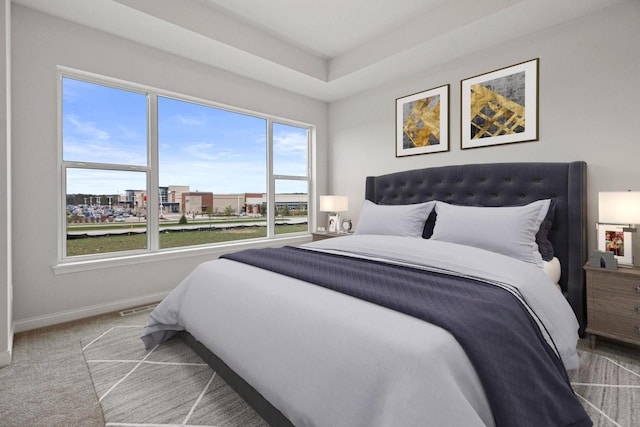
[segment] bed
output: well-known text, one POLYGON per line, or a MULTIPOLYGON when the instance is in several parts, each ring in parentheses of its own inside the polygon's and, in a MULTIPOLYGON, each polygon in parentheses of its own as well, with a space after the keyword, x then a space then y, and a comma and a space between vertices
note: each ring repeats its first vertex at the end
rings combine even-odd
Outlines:
POLYGON ((152 313, 142 338, 147 349, 179 334, 270 424, 286 426, 491 425, 592 425, 568 383, 565 370, 577 367, 576 341, 584 326, 584 276, 581 268, 586 257, 586 163, 505 163, 449 166, 400 172, 367 178, 363 210, 354 235, 324 240, 294 248, 286 247, 244 251, 199 265, 152 313), (545 257, 559 263, 560 277, 556 284, 545 271, 545 257), (510 233, 518 234, 517 238, 501 239, 510 233))

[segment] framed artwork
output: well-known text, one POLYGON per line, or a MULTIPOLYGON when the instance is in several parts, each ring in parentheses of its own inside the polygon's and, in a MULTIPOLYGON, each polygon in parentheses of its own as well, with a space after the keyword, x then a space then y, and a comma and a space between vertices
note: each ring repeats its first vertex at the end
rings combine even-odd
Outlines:
POLYGON ((632 242, 632 233, 623 231, 624 227, 623 225, 606 224, 598 224, 598 250, 606 252, 612 252, 620 264, 633 265, 632 242))
POLYGON ((338 232, 339 229, 338 224, 338 216, 336 215, 329 215, 328 218, 328 232, 330 233, 334 233, 338 232))
POLYGON ((449 151, 449 84, 396 99, 396 157, 400 157, 430 153, 449 151))
POLYGON ((539 58, 467 79, 461 81, 461 149, 467 149, 512 143, 538 140, 538 82, 539 58))

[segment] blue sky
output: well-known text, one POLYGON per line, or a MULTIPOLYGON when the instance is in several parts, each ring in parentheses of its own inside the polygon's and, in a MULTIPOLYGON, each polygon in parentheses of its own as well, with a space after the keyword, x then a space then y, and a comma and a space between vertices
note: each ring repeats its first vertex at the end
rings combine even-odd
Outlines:
MULTIPOLYGON (((191 191, 211 191, 215 193, 266 192, 266 120, 210 107, 159 96, 158 105, 160 186, 189 185, 191 191)), ((65 78, 63 82, 63 160, 143 166, 147 164, 147 95, 65 78)), ((73 170, 68 172, 67 193, 117 194, 127 189, 144 189, 144 173, 111 171, 73 170)), ((306 129, 274 124, 274 167, 276 175, 306 175, 307 147, 306 129)), ((279 183, 276 192, 298 191, 305 186, 279 183)))

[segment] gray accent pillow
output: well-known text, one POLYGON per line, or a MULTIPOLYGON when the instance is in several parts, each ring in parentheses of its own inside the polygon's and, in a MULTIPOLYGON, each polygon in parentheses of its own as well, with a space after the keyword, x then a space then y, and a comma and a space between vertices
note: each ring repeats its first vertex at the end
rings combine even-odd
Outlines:
POLYGON ((550 201, 549 209, 545 218, 541 224, 540 228, 536 236, 536 241, 540 253, 544 261, 552 261, 555 255, 553 245, 548 237, 549 233, 551 230, 555 213, 556 199, 553 197, 550 201))
POLYGON ((356 227, 354 234, 394 235, 399 236, 422 237, 424 226, 427 218, 435 206, 435 201, 406 205, 378 205, 366 199, 363 204, 361 214, 356 227))
POLYGON ((535 238, 549 209, 550 199, 544 199, 523 206, 505 207, 482 207, 453 205, 438 201, 435 208, 437 216, 432 239, 467 245, 495 252, 538 265, 542 268, 542 257, 539 251, 535 238))

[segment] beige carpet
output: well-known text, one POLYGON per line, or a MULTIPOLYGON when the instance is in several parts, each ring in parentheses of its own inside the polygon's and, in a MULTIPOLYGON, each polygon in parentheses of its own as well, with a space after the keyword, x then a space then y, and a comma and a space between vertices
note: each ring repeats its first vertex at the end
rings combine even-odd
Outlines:
MULTIPOLYGON (((111 328, 91 339, 83 340, 83 350, 104 415, 107 426, 170 426, 174 425, 191 426, 266 426, 265 422, 222 380, 189 348, 179 339, 171 340, 149 351, 144 350, 139 339, 143 326, 130 325, 111 328)), ((596 426, 640 426, 640 363, 635 357, 635 350, 631 348, 615 352, 601 346, 599 352, 593 352, 584 348, 580 349, 581 368, 569 373, 574 389, 596 426)))

